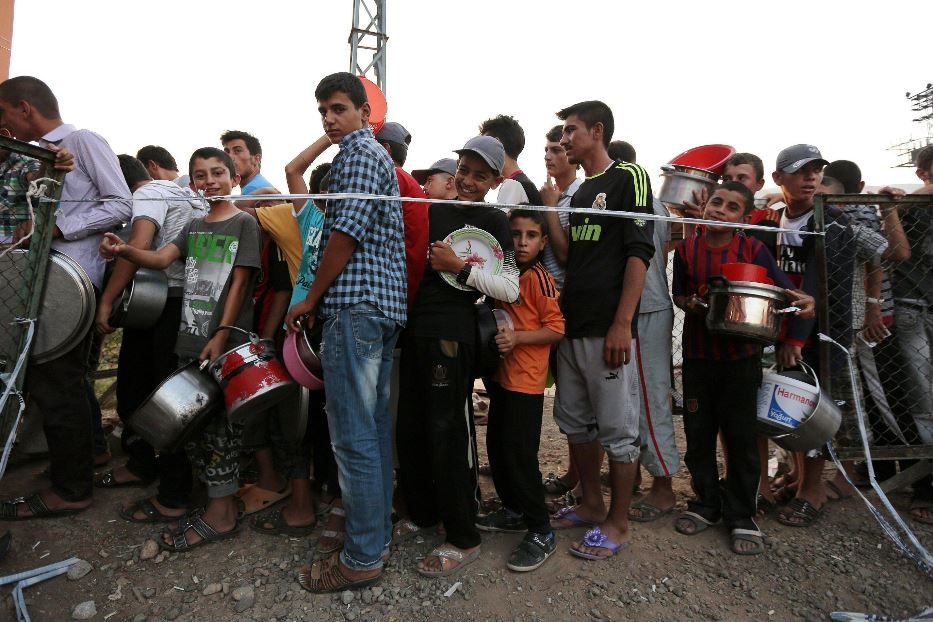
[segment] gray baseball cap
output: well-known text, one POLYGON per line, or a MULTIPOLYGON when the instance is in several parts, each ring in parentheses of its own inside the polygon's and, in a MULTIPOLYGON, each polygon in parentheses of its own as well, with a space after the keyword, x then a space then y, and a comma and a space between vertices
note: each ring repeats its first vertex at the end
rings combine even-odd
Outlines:
POLYGON ((400 123, 394 122, 386 122, 376 135, 377 141, 381 142, 385 141, 408 145, 411 143, 412 138, 410 133, 400 123))
POLYGON ((491 136, 477 136, 467 141, 463 148, 455 151, 458 155, 462 155, 467 152, 474 153, 480 157, 495 171, 496 175, 500 175, 504 164, 505 156, 505 152, 502 143, 497 139, 491 136))
POLYGON ((457 165, 457 161, 450 158, 443 158, 433 163, 429 169, 420 169, 411 171, 411 175, 418 183, 422 184, 426 183, 427 178, 433 174, 439 172, 447 173, 452 176, 456 175, 457 165))
POLYGON ((784 149, 778 154, 776 166, 777 170, 786 173, 794 173, 807 164, 814 161, 818 161, 824 166, 830 163, 823 158, 818 148, 815 146, 807 144, 797 144, 784 149))

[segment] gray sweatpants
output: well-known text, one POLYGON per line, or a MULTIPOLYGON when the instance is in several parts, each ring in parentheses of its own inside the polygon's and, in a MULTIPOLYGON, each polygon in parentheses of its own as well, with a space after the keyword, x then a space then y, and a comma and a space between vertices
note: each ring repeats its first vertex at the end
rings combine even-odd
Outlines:
MULTIPOLYGON (((603 359, 604 338, 594 337, 561 340, 557 349, 557 388, 554 410, 555 422, 571 444, 582 444, 598 440, 612 462, 633 463, 639 458, 638 415, 634 387, 636 377, 634 362, 615 369, 609 369, 603 359)), ((638 345, 634 341, 633 349, 638 345)))
POLYGON ((641 313, 638 320, 639 339, 636 344, 636 375, 633 399, 639 406, 639 441, 641 448, 640 461, 653 477, 670 477, 680 469, 680 456, 676 445, 671 406, 671 365, 673 321, 674 314, 672 309, 641 313))

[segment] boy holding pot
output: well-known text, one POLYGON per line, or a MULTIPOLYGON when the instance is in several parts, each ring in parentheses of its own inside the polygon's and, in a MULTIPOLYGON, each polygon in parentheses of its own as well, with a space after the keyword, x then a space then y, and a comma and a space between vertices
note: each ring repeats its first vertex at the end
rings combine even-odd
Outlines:
MULTIPOLYGON (((208 216, 191 220, 173 241, 156 251, 141 250, 126 244, 112 233, 106 233, 100 245, 100 254, 108 259, 119 256, 146 268, 162 270, 179 258, 185 257, 185 279, 181 320, 176 348, 181 366, 193 360, 213 361, 231 348, 246 341, 242 333, 225 329, 216 330, 218 326, 233 326, 249 330, 252 325, 252 290, 260 263, 261 233, 255 220, 228 201, 212 201, 208 216)), ((205 507, 182 518, 174 529, 163 532, 159 544, 165 551, 180 551, 233 536, 238 529, 235 495, 238 489, 238 471, 242 426, 228 423, 225 412, 219 410, 199 435, 184 447, 207 487, 209 499, 205 507)), ((238 180, 231 157, 217 148, 207 147, 194 151, 188 164, 192 188, 208 197, 229 195, 238 180)), ((164 514, 155 509, 146 522, 168 522, 178 517, 164 514)))
MULTIPOLYGON (((690 472, 697 497, 688 503, 688 510, 676 520, 675 529, 684 535, 695 535, 724 520, 730 530, 733 552, 742 555, 760 554, 764 551, 763 536, 755 521, 760 466, 756 441, 756 416, 757 394, 762 378, 760 345, 743 339, 710 334, 705 325, 707 284, 708 278, 722 274, 722 264, 740 262, 763 266, 775 284, 786 289, 794 305, 801 307, 801 314, 813 315, 814 299, 801 292, 791 291, 794 285, 777 266, 774 258, 759 240, 746 236, 734 227, 709 224, 676 246, 672 287, 674 304, 686 312, 683 340, 684 425, 687 443, 685 462, 690 472), (727 479, 721 487, 716 459, 716 438, 721 429, 727 450, 727 479)), ((727 182, 714 192, 704 207, 703 218, 711 222, 746 223, 754 204, 754 194, 740 182, 727 182)))

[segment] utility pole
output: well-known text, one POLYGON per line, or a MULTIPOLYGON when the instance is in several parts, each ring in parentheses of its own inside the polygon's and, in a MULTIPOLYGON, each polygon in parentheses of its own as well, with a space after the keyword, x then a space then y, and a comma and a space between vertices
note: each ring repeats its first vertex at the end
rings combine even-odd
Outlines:
POLYGON ((386 32, 386 0, 354 0, 353 13, 353 22, 349 39, 351 47, 350 72, 359 75, 365 76, 377 84, 384 94, 386 91, 386 43, 388 39, 386 32))

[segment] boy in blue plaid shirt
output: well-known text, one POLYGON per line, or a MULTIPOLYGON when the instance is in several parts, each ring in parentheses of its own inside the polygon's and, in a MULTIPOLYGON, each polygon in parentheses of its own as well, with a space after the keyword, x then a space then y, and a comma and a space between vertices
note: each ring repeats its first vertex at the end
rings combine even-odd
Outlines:
MULTIPOLYGON (((401 202, 365 199, 328 199, 321 246, 323 250, 315 279, 305 299, 292 307, 285 318, 290 331, 313 325, 316 316, 324 322, 321 355, 327 386, 327 417, 337 463, 346 518, 344 549, 299 570, 299 583, 311 592, 341 591, 370 584, 380 579, 384 555, 391 539, 393 460, 390 417, 388 411, 389 381, 395 342, 406 320, 407 283, 401 202)), ((332 163, 329 193, 353 193, 399 196, 394 164, 385 149, 376 142, 368 125, 370 107, 361 81, 350 73, 336 73, 322 79, 315 92, 326 135, 341 148, 332 163)))

